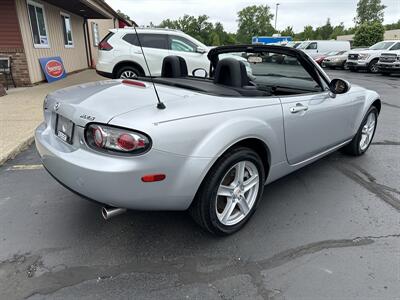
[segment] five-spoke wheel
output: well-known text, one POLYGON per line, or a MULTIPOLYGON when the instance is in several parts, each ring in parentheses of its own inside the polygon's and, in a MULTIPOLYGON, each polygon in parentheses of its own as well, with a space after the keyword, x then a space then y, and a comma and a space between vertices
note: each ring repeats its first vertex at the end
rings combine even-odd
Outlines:
POLYGON ((197 223, 212 233, 223 235, 230 234, 240 229, 244 225, 254 212, 262 195, 265 179, 265 168, 262 159, 254 150, 243 147, 238 147, 226 152, 220 158, 214 165, 208 173, 202 184, 190 209, 190 213, 197 223))
POLYGON ((368 149, 371 143, 375 133, 377 123, 378 111, 375 106, 371 106, 364 118, 358 131, 350 143, 343 148, 343 152, 356 156, 364 154, 368 149))
POLYGON ((236 164, 227 172, 219 186, 216 199, 216 211, 219 221, 223 224, 227 226, 235 225, 245 218, 255 203, 257 197, 259 186, 259 173, 256 166, 251 161, 241 161, 236 164))

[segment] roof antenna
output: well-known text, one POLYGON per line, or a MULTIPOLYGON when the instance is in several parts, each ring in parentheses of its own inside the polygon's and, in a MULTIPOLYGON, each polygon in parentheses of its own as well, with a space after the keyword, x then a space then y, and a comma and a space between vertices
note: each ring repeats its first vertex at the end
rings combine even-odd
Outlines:
POLYGON ((161 100, 157 91, 155 83, 150 70, 145 54, 143 50, 143 49, 138 33, 136 29, 136 26, 132 27, 134 28, 137 38, 139 46, 141 50, 142 54, 144 58, 145 63, 150 76, 150 79, 152 83, 156 96, 158 101, 157 106, 158 109, 165 109, 166 107, 164 103, 161 100))

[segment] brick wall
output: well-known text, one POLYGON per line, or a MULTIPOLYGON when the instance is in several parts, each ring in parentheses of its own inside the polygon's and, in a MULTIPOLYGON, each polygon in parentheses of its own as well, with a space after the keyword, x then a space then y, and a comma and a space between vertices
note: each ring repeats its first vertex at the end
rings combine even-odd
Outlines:
MULTIPOLYGON (((0 56, 12 56, 12 64, 11 64, 13 76, 17 87, 26 86, 32 86, 31 82, 26 58, 24 51, 24 49, 20 48, 0 48, 0 56)), ((0 75, 0 83, 5 85, 4 75, 0 75)), ((12 84, 11 80, 9 80, 10 87, 12 84)))

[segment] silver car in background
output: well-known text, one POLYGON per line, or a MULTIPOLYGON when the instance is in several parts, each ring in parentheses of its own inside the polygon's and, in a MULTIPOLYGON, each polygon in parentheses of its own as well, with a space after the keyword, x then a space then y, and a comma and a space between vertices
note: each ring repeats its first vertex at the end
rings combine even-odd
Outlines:
POLYGON ((188 210, 196 222, 210 232, 221 235, 230 234, 242 228, 253 214, 262 196, 264 186, 339 149, 356 156, 366 152, 373 138, 381 105, 378 94, 340 79, 331 80, 311 58, 300 50, 280 46, 242 45, 213 48, 209 53, 210 67, 209 78, 189 76, 185 60, 177 55, 164 58, 161 77, 132 80, 113 80, 96 82, 68 88, 49 94, 44 101, 44 121, 35 131, 36 146, 45 168, 61 184, 78 194, 104 205, 103 214, 106 219, 127 209, 144 210, 188 210), (252 70, 250 80, 243 58, 252 70), (242 59, 229 57, 234 55, 242 59), (156 91, 160 101, 158 105, 156 91))
POLYGON ((329 52, 327 55, 323 60, 321 65, 323 66, 321 67, 327 67, 333 69, 338 68, 345 69, 347 68, 346 63, 349 51, 339 51, 341 52, 336 52, 330 55, 329 56, 329 52))

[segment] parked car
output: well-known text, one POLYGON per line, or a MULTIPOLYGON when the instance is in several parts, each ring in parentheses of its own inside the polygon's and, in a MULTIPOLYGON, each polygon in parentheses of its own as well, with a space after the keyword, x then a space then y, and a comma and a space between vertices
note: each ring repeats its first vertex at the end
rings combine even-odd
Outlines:
POLYGON ((321 54, 328 53, 334 51, 340 52, 341 51, 349 51, 350 49, 350 43, 347 41, 325 40, 309 40, 311 41, 306 41, 297 47, 297 49, 301 49, 312 57, 315 57, 320 55, 321 54))
MULTIPOLYGON (((150 28, 152 29, 138 28, 137 30, 142 47, 148 62, 151 74, 157 76, 161 75, 161 68, 163 59, 167 56, 172 55, 179 55, 185 59, 190 73, 199 68, 209 70, 209 62, 207 56, 209 48, 197 40, 186 34, 177 30, 150 28)), ((99 44, 99 58, 96 67, 96 71, 101 75, 110 78, 136 78, 139 76, 149 76, 148 71, 142 54, 137 36, 133 28, 125 28, 121 29, 111 29, 109 33, 99 44)))
POLYGON ((288 47, 255 45, 238 45, 213 48, 208 54, 211 65, 211 78, 189 77, 183 57, 167 56, 162 64, 169 67, 162 77, 95 82, 67 88, 49 94, 44 101, 44 121, 35 131, 36 146, 46 170, 63 185, 80 195, 103 204, 102 214, 105 218, 122 213, 127 209, 150 210, 188 210, 196 222, 209 231, 221 235, 230 234, 242 228, 253 214, 262 197, 264 186, 339 149, 356 156, 364 154, 370 145, 374 135, 381 104, 377 93, 338 79, 331 80, 315 62, 302 51, 288 47), (244 63, 227 55, 245 57, 252 69, 254 80, 250 81, 244 63), (263 58, 281 56, 280 60, 263 58))
POLYGON ((395 47, 391 49, 391 52, 385 52, 381 54, 378 64, 377 64, 379 72, 385 75, 389 75, 393 73, 400 73, 400 43, 398 43, 395 47))
POLYGON ((349 51, 342 51, 338 52, 332 52, 331 55, 327 55, 322 61, 322 67, 327 67, 333 69, 337 68, 346 69, 346 63, 349 51))
POLYGON ((361 50, 356 50, 350 51, 347 61, 347 65, 351 71, 356 71, 362 69, 367 70, 372 73, 376 73, 380 71, 377 64, 379 60, 380 55, 385 52, 386 53, 390 53, 395 50, 400 48, 400 40, 386 40, 388 41, 383 41, 375 44, 367 49, 361 50))

